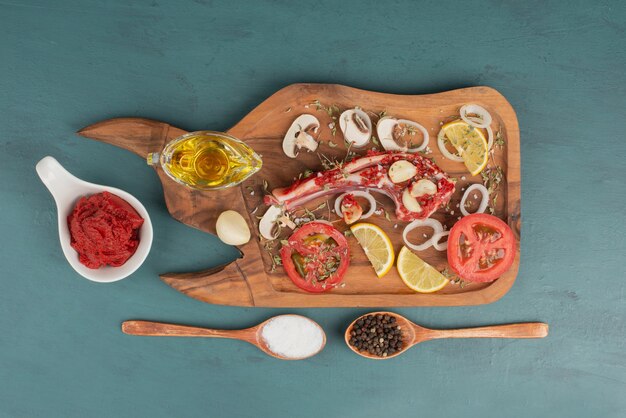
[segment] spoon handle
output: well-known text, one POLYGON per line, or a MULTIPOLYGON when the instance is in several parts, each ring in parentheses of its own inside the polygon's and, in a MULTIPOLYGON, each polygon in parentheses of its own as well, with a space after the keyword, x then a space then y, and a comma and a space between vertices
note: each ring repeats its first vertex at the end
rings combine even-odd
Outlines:
POLYGON ((521 323, 471 328, 444 330, 429 330, 428 339, 456 338, 542 338, 548 336, 548 324, 536 322, 532 323, 521 323))
POLYGON ((197 327, 157 322, 132 320, 133 321, 126 321, 122 323, 122 331, 127 335, 145 336, 182 337, 201 337, 218 338, 245 339, 251 332, 251 330, 223 330, 197 327))
POLYGON ((62 199, 68 196, 75 196, 71 186, 74 183, 80 182, 80 180, 67 171, 56 159, 50 156, 46 156, 37 163, 36 170, 40 178, 55 199, 62 199))

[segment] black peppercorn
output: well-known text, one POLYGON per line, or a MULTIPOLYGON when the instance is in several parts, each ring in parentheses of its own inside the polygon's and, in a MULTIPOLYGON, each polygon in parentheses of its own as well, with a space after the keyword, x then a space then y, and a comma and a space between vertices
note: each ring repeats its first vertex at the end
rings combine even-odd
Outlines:
POLYGON ((402 332, 401 327, 397 325, 397 319, 393 315, 385 314, 370 314, 358 319, 349 331, 350 338, 348 343, 359 351, 368 353, 375 356, 384 357, 390 356, 399 352, 402 350, 402 332))

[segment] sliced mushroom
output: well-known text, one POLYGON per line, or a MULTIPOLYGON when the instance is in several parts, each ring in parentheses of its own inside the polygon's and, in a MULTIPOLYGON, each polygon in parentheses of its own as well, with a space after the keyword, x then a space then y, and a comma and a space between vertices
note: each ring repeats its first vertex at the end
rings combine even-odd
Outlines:
POLYGON ((409 188, 405 189, 402 195, 402 202, 403 204, 409 211, 418 213, 423 211, 419 203, 416 199, 415 197, 411 196, 409 189, 407 189, 409 188))
POLYGON ((436 184, 429 180, 425 179, 421 179, 410 186, 410 192, 411 196, 415 197, 419 197, 425 195, 433 195, 437 193, 437 188, 436 184))
POLYGON ((274 205, 269 207, 261 219, 259 223, 259 231, 262 237, 268 240, 274 240, 277 236, 275 230, 278 219, 282 216, 283 212, 282 208, 280 206, 274 205))
POLYGON ((391 165, 389 169, 388 174, 393 183, 400 183, 408 180, 414 177, 417 173, 417 168, 410 162, 406 160, 400 160, 395 162, 391 165))
POLYGON ((285 226, 291 229, 295 229, 297 225, 295 224, 287 214, 284 214, 277 219, 277 220, 280 226, 285 226))
POLYGON ((361 109, 356 108, 344 111, 339 118, 339 122, 340 128, 344 136, 345 141, 352 144, 355 147, 363 147, 369 142, 372 132, 372 125, 370 117, 361 109))
POLYGON ((296 158, 299 149, 305 148, 310 151, 315 151, 319 144, 313 135, 316 133, 320 126, 318 119, 314 116, 309 114, 303 114, 296 118, 285 135, 283 142, 283 150, 286 155, 291 158, 296 158))
POLYGON ((377 131, 381 144, 386 151, 398 151, 414 153, 424 150, 428 146, 429 140, 429 135, 427 130, 421 125, 413 121, 401 119, 396 119, 392 117, 382 117, 377 124, 377 131), (418 147, 408 147, 409 142, 406 137, 411 136, 418 131, 423 135, 422 142, 418 147))

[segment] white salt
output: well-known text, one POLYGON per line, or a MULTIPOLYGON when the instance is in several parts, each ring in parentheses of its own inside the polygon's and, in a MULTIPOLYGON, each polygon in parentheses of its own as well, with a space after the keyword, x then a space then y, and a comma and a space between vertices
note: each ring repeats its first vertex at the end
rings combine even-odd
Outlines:
POLYGON ((270 351, 280 356, 293 359, 304 358, 317 353, 322 347, 324 343, 324 333, 316 323, 309 319, 301 316, 293 315, 281 315, 272 319, 262 328, 261 337, 267 345, 270 351))

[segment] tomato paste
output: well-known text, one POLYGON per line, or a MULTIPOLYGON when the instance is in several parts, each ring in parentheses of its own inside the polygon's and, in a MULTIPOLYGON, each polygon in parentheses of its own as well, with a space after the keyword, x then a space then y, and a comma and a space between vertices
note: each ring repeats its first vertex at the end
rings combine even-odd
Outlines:
POLYGON ((91 269, 96 269, 108 265, 116 267, 123 265, 135 252, 139 244, 139 230, 144 220, 128 202, 117 196, 108 192, 103 192, 80 198, 67 220, 71 237, 71 246, 77 251, 81 263, 91 269))

